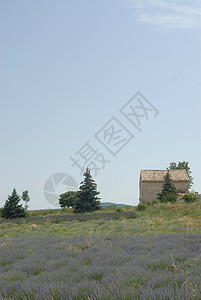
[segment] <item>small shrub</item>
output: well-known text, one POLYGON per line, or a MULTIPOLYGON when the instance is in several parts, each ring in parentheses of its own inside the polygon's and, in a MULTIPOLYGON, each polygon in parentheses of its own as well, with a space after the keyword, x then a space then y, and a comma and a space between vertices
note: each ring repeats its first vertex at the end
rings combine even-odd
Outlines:
POLYGON ((192 203, 198 200, 199 199, 195 196, 197 195, 189 194, 185 194, 183 197, 184 202, 187 203, 192 203))
POLYGON ((151 204, 154 205, 159 203, 159 201, 157 200, 153 200, 151 204))
POLYGON ((144 211, 147 207, 147 205, 143 203, 140 204, 139 203, 136 210, 139 211, 144 211))
POLYGON ((162 203, 166 203, 170 202, 171 203, 175 203, 177 199, 177 194, 171 193, 169 194, 163 195, 160 200, 161 200, 162 203))
POLYGON ((123 209, 121 207, 117 207, 116 212, 123 212, 123 209))

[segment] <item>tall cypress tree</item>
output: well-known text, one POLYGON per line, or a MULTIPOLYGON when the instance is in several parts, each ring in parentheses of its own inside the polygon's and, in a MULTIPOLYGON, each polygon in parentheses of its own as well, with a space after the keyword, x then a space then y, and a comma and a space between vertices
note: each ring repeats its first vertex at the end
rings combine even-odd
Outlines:
POLYGON ((77 195, 78 199, 75 201, 74 212, 77 213, 92 212, 100 209, 100 202, 98 197, 96 196, 100 194, 101 193, 97 191, 97 185, 91 176, 89 168, 87 168, 84 174, 84 179, 80 184, 79 191, 78 189, 77 195))
POLYGON ((12 195, 9 195, 7 200, 6 201, 2 211, 2 218, 10 219, 15 218, 25 217, 26 215, 25 210, 19 202, 21 199, 19 195, 17 193, 15 189, 14 189, 12 193, 12 195))
POLYGON ((168 170, 166 175, 165 176, 165 180, 162 188, 162 192, 158 194, 158 199, 162 202, 175 202, 177 198, 178 194, 176 188, 171 179, 169 170, 168 170))

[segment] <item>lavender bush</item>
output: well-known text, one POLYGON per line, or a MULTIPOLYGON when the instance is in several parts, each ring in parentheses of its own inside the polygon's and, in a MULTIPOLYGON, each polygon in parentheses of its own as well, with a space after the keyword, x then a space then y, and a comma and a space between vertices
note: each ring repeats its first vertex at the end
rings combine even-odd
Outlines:
POLYGON ((31 299, 35 300, 83 299, 97 300, 120 299, 125 300, 132 299, 201 299, 201 235, 185 235, 179 234, 177 235, 152 235, 128 237, 87 237, 61 238, 53 237, 4 239, 0 239, 0 299, 31 299))

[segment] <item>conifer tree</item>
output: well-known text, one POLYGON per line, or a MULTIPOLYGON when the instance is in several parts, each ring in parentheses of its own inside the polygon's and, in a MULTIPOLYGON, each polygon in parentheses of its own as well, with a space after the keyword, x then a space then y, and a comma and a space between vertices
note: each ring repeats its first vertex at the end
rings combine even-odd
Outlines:
POLYGON ((79 189, 77 193, 77 199, 75 202, 74 208, 74 212, 77 213, 92 212, 100 209, 100 202, 98 197, 97 196, 101 193, 97 191, 97 185, 93 179, 90 172, 89 168, 87 168, 84 174, 84 179, 81 183, 79 189))
POLYGON ((158 199, 162 202, 175 202, 177 198, 178 194, 176 188, 171 179, 169 170, 168 170, 166 175, 165 176, 165 180, 162 188, 162 192, 158 194, 158 199))
POLYGON ((14 189, 12 193, 12 195, 9 195, 2 210, 2 218, 10 219, 15 218, 25 217, 26 215, 25 210, 19 202, 21 199, 19 195, 17 193, 15 189, 14 189))

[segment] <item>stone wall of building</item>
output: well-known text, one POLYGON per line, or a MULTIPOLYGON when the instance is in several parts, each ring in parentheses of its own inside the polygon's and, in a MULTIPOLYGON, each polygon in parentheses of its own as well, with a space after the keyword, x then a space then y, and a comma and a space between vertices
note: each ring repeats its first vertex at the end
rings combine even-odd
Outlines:
POLYGON ((157 193, 160 193, 162 189, 163 183, 164 182, 152 182, 144 181, 146 182, 141 182, 141 188, 140 203, 153 202, 153 200, 157 200, 157 193))
POLYGON ((178 192, 184 193, 188 191, 188 182, 186 181, 182 182, 173 182, 178 192))
MULTIPOLYGON (((157 194, 161 192, 162 191, 162 187, 164 182, 157 182, 143 181, 145 182, 140 182, 140 203, 152 202, 155 200, 157 200, 157 194)), ((187 181, 185 182, 173 182, 178 192, 184 192, 184 193, 188 191, 188 183, 187 181)))

